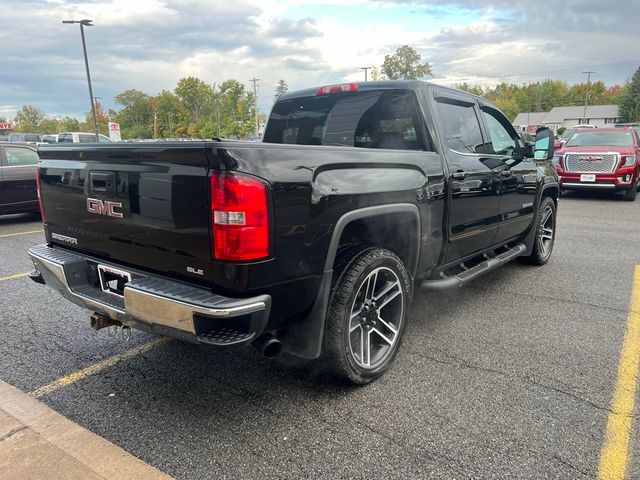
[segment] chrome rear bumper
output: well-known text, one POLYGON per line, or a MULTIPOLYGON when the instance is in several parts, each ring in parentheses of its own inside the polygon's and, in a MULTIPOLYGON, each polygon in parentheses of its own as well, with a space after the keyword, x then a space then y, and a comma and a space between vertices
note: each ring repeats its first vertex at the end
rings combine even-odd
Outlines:
POLYGON ((271 301, 270 295, 262 295, 250 298, 230 298, 212 293, 208 290, 125 268, 119 265, 110 265, 114 268, 126 270, 131 273, 131 280, 124 286, 123 297, 102 290, 97 279, 97 268, 98 260, 60 248, 53 248, 46 245, 38 245, 29 249, 28 253, 35 267, 46 284, 74 303, 94 312, 99 312, 118 322, 136 328, 201 343, 212 343, 206 340, 221 329, 238 331, 244 340, 249 341, 264 330, 269 316, 271 301))

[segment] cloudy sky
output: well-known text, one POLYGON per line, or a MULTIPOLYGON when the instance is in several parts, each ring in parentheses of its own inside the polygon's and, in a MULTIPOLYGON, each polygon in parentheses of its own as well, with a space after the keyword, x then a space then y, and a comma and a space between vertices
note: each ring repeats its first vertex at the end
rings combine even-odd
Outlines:
POLYGON ((487 1, 473 0, 232 0, 87 0, 79 3, 60 0, 3 0, 0 15, 0 116, 11 117, 22 104, 36 105, 52 116, 72 115, 81 117, 90 108, 78 25, 62 25, 61 19, 93 19, 96 25, 86 30, 94 92, 106 107, 114 107, 113 96, 132 87, 153 95, 164 89, 172 89, 180 77, 194 75, 212 84, 233 77, 250 86, 250 78, 259 77, 259 108, 266 112, 271 106, 275 84, 280 77, 286 80, 291 89, 363 79, 361 66, 380 65, 384 57, 404 43, 413 46, 433 65, 434 81, 448 86, 465 81, 486 86, 502 81, 521 83, 552 78, 574 83, 586 80, 583 71, 594 70, 592 78, 609 84, 624 83, 640 65, 639 1, 567 0, 560 1, 502 0, 487 1))

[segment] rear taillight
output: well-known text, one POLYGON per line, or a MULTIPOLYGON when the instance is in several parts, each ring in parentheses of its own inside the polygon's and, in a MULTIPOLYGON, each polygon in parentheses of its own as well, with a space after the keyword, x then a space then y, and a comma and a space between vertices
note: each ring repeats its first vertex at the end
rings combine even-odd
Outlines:
POLYGON ((46 220, 45 211, 43 205, 41 191, 41 169, 39 165, 36 168, 36 183, 37 195, 41 217, 42 222, 46 224, 46 220))
POLYGON ((345 84, 340 84, 324 86, 317 89, 316 95, 319 96, 340 93, 350 92, 354 92, 358 90, 358 83, 347 83, 345 84))
POLYGON ((211 216, 213 235, 213 255, 216 260, 243 261, 262 259, 270 256, 270 233, 268 188, 266 183, 254 177, 236 173, 222 172, 216 173, 211 176, 211 216))

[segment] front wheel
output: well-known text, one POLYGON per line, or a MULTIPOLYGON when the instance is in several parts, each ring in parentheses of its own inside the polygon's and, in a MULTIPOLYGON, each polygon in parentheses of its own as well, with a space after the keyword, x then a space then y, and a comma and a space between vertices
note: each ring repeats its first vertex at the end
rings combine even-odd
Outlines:
POLYGON ((554 246, 556 225, 556 206, 554 200, 546 196, 542 198, 538 212, 536 223, 536 230, 535 239, 531 255, 519 258, 520 262, 535 265, 543 265, 547 263, 551 255, 554 246))
POLYGON ((630 188, 624 193, 623 198, 624 200, 629 201, 635 201, 637 195, 637 191, 638 187, 634 186, 635 187, 630 188))
POLYGON ((366 384, 381 376, 390 366, 399 348, 406 325, 406 319, 411 291, 410 277, 402 261, 393 253, 384 249, 372 248, 361 252, 352 259, 340 274, 333 290, 328 313, 325 343, 327 356, 335 372, 340 376, 355 384, 366 384))

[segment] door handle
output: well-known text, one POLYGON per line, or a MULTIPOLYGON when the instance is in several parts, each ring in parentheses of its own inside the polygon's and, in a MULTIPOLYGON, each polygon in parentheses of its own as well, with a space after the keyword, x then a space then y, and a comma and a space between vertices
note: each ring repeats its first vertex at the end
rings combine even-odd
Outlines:
POLYGON ((502 170, 501 172, 500 170, 500 175, 504 177, 510 177, 512 174, 513 173, 509 170, 502 170))
POLYGON ((451 176, 455 179, 462 179, 466 178, 469 174, 468 172, 462 171, 455 171, 457 172, 453 172, 451 176))
POLYGON ((103 172, 91 171, 89 177, 90 177, 91 193, 104 193, 112 195, 116 195, 116 176, 114 172, 103 172))

